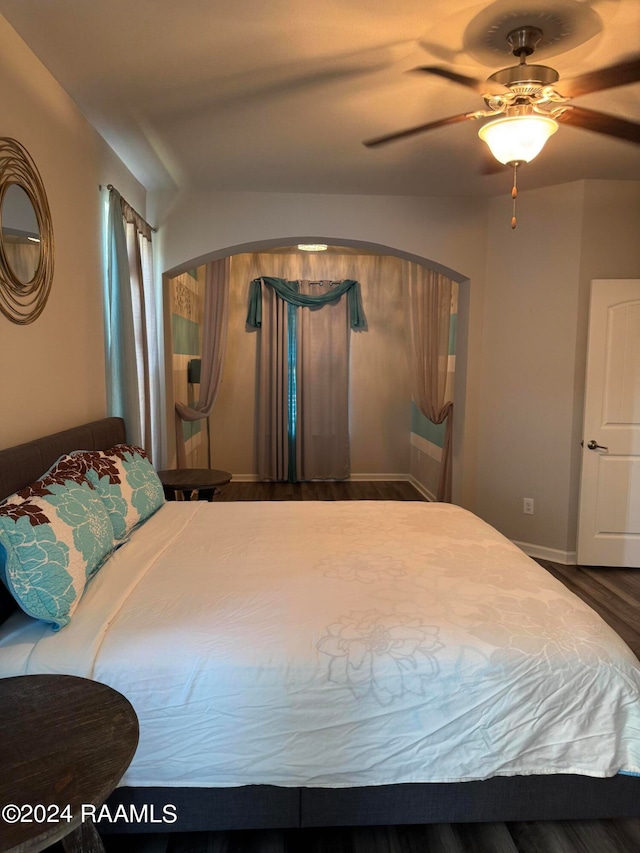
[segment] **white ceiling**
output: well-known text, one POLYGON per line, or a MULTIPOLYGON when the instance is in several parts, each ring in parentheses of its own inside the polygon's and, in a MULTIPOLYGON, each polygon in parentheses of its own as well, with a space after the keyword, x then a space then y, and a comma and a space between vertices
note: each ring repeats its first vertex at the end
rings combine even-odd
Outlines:
MULTIPOLYGON (((493 23, 526 20, 566 35, 535 54, 535 61, 555 66, 563 79, 606 66, 636 54, 640 45, 640 0, 504 0, 481 4, 460 0, 88 0, 0 0, 0 10, 139 180, 149 189, 192 187, 223 190, 420 195, 487 196, 509 192, 511 177, 507 168, 493 175, 480 174, 486 148, 477 136, 477 121, 454 125, 379 149, 365 149, 362 140, 484 106, 480 95, 448 81, 405 72, 417 65, 439 64, 481 79, 516 60, 485 39, 493 23)), ((536 161, 521 170, 519 185, 524 189, 587 178, 640 179, 640 146, 563 125, 536 161)), ((582 97, 576 104, 640 121, 640 83, 582 97)))

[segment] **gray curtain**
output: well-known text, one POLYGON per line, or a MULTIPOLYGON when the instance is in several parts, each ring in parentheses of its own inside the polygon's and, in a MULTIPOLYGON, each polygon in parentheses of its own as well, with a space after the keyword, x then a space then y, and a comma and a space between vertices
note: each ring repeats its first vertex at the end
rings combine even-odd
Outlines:
POLYGON ((439 424, 446 420, 446 426, 437 497, 439 501, 451 502, 452 429, 453 402, 446 399, 452 290, 452 281, 444 275, 415 264, 409 264, 407 288, 407 313, 409 365, 413 398, 422 414, 434 423, 439 424))
MULTIPOLYGON (((298 409, 297 460, 297 476, 299 480, 346 480, 350 473, 349 405, 349 351, 350 333, 347 297, 342 297, 337 302, 325 304, 322 308, 314 309, 303 307, 298 309, 297 390, 298 409)), ((300 293, 314 295, 328 292, 334 286, 329 280, 318 284, 303 280, 300 284, 300 293)))
POLYGON ((183 403, 179 401, 175 402, 176 421, 177 464, 180 469, 186 466, 186 457, 182 421, 193 421, 209 417, 215 403, 221 383, 226 347, 228 323, 230 257, 207 263, 205 275, 205 284, 200 392, 199 400, 192 404, 183 403))
MULTIPOLYGON (((262 286, 258 379, 258 416, 257 461, 258 476, 263 480, 290 481, 321 479, 332 480, 346 479, 350 473, 349 415, 349 371, 350 305, 345 293, 334 302, 325 302, 313 308, 294 305, 282 299, 273 287, 262 286)), ((298 292, 304 296, 324 295, 332 285, 329 281, 314 284, 304 280, 298 282, 298 292)))
POLYGON ((265 287, 262 296, 262 323, 259 335, 257 423, 257 472, 260 480, 284 481, 289 479, 289 441, 288 403, 289 389, 288 347, 289 329, 288 315, 290 311, 288 303, 279 298, 273 288, 265 287))

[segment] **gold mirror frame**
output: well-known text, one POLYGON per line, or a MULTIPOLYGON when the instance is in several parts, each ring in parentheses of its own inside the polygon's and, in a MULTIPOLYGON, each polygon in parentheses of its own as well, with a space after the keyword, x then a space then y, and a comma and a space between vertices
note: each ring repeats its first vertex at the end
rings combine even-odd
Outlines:
POLYGON ((10 321, 24 325, 33 322, 43 311, 50 292, 53 277, 54 255, 54 240, 51 216, 44 185, 34 162, 24 147, 14 139, 0 136, 0 310, 10 321), (2 232, 2 212, 6 191, 14 184, 24 190, 33 206, 40 234, 40 254, 38 264, 32 279, 27 283, 18 278, 8 260, 2 232))

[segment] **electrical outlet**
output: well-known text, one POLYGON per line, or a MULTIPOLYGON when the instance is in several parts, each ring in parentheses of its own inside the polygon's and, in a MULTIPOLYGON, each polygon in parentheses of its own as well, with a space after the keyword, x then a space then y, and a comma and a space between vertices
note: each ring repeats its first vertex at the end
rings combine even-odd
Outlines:
POLYGON ((421 459, 422 455, 420 450, 417 450, 417 460, 418 464, 421 464, 421 459))
POLYGON ((523 500, 523 513, 525 514, 534 515, 534 499, 526 497, 523 500))

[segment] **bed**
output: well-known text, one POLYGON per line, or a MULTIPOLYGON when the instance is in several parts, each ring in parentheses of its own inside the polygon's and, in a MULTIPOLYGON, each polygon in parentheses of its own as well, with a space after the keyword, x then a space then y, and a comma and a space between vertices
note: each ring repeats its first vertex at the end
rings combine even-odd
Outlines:
MULTIPOLYGON (((4 587, 0 591, 0 677, 57 671, 102 680, 127 696, 140 716, 139 751, 109 804, 175 804, 178 820, 171 825, 148 823, 152 831, 640 816, 640 664, 622 640, 589 608, 491 527, 466 511, 448 504, 376 502, 167 503, 140 525, 92 578, 69 624, 59 631, 20 612, 4 587)), ((112 417, 0 452, 0 500, 38 479, 61 454, 76 450, 105 450, 125 440, 123 422, 112 417)), ((100 828, 141 831, 140 824, 100 828)))

